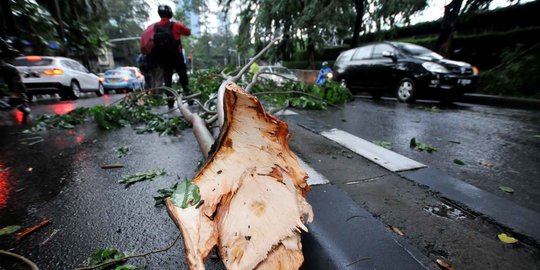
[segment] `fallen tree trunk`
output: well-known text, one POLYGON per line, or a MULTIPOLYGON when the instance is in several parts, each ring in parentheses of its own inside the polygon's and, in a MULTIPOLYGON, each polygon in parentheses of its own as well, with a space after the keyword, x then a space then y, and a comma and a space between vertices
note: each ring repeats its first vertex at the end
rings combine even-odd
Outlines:
POLYGON ((204 262, 213 248, 217 246, 221 258, 227 269, 298 269, 303 263, 302 247, 300 240, 300 230, 308 231, 304 223, 313 219, 312 208, 305 199, 305 193, 310 189, 306 182, 308 176, 299 164, 297 159, 288 146, 289 133, 287 124, 266 113, 258 100, 232 82, 226 84, 223 101, 224 121, 219 137, 212 147, 212 152, 205 166, 193 179, 193 183, 199 187, 202 204, 185 208, 175 205, 169 198, 166 202, 168 213, 181 231, 184 241, 188 264, 191 269, 204 269, 204 262))

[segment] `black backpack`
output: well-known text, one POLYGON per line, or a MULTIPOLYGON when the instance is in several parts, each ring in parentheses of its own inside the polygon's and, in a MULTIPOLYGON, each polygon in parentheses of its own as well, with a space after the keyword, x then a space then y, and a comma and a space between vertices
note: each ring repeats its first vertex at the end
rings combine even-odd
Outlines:
POLYGON ((154 45, 152 49, 152 53, 156 56, 171 57, 173 53, 178 52, 179 43, 173 39, 172 30, 174 23, 172 20, 167 25, 162 27, 157 24, 154 25, 155 29, 154 38, 154 45))

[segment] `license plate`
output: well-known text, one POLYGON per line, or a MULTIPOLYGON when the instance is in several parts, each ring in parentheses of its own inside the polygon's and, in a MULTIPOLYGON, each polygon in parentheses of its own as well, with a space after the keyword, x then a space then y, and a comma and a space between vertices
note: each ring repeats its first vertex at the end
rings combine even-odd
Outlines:
POLYGON ((462 86, 469 85, 471 84, 471 80, 469 79, 459 79, 458 82, 459 85, 464 85, 462 86))
POLYGON ((112 82, 117 82, 120 80, 118 79, 110 79, 107 81, 112 82))

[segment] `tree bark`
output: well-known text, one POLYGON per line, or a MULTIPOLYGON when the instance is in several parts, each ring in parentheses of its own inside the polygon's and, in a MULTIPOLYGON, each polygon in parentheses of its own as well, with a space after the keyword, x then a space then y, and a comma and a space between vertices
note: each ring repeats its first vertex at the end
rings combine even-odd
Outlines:
POLYGON ((364 0, 355 0, 354 3, 355 8, 356 12, 356 16, 353 35, 351 42, 351 48, 355 48, 358 44, 359 38, 359 34, 361 30, 362 26, 362 21, 364 13, 364 0))
POLYGON ((449 55, 453 33, 455 29, 455 24, 459 15, 463 1, 464 0, 453 0, 445 7, 445 11, 441 27, 441 32, 436 44, 438 49, 439 53, 445 57, 449 55))

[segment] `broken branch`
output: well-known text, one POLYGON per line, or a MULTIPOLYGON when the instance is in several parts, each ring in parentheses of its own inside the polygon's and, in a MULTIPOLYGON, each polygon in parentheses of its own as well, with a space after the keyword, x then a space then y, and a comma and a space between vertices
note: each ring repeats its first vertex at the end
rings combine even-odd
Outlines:
POLYGON ((0 254, 12 257, 22 261, 26 264, 33 270, 39 270, 39 269, 35 263, 23 256, 18 254, 3 250, 0 250, 0 254))
POLYGON ((17 234, 16 239, 19 240, 23 237, 30 233, 31 233, 36 230, 46 225, 51 221, 48 220, 43 220, 38 224, 23 231, 17 234))

